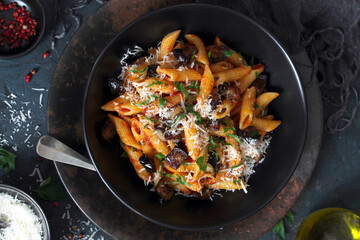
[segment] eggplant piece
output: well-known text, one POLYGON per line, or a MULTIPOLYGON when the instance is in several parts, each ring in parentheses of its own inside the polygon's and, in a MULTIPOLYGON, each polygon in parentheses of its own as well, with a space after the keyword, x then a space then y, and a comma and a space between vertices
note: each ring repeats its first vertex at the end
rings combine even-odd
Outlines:
POLYGON ((210 198, 213 192, 213 190, 211 189, 206 188, 204 189, 203 189, 201 193, 197 192, 192 192, 189 194, 185 194, 186 197, 189 197, 198 199, 202 200, 206 200, 210 198))
POLYGON ((167 184, 166 186, 166 181, 162 178, 158 183, 156 187, 155 186, 155 190, 159 196, 162 200, 169 201, 172 197, 174 194, 174 190, 170 187, 167 184))
POLYGON ((180 132, 176 131, 172 131, 168 130, 169 131, 165 131, 164 134, 164 138, 167 140, 179 140, 181 139, 181 135, 180 132))
POLYGON ((229 100, 235 102, 240 98, 241 92, 240 94, 240 89, 234 83, 228 84, 230 83, 226 83, 222 84, 213 88, 212 93, 212 101, 215 106, 219 105, 222 101, 227 100, 229 100))
POLYGON ((116 133, 116 128, 112 121, 108 118, 105 122, 101 130, 101 134, 102 136, 107 142, 112 143, 117 132, 116 133))
POLYGON ((224 51, 231 51, 231 49, 230 48, 226 46, 211 45, 207 47, 207 51, 210 52, 211 52, 210 57, 210 61, 213 63, 225 60, 227 57, 224 53, 224 51))
POLYGON ((147 77, 152 77, 152 76, 157 74, 156 70, 159 65, 157 64, 151 64, 153 65, 149 65, 147 71, 147 77))
POLYGON ((186 149, 184 145, 180 142, 174 148, 167 156, 165 160, 166 163, 176 170, 183 162, 184 161, 189 158, 189 157, 185 149, 186 149))
POLYGON ((205 129, 207 129, 209 131, 216 131, 220 129, 221 122, 222 121, 218 119, 216 120, 210 120, 210 119, 206 121, 205 125, 205 129))
POLYGON ((250 137, 255 138, 259 135, 255 127, 254 126, 250 126, 242 130, 238 130, 238 135, 242 136, 243 137, 250 137))
POLYGON ((256 90, 256 94, 257 96, 263 93, 267 84, 267 82, 269 78, 269 74, 265 73, 261 73, 257 78, 251 85, 251 86, 255 86, 256 90))
POLYGON ((121 95, 122 91, 123 93, 122 80, 116 77, 109 77, 107 80, 108 84, 111 94, 117 95, 121 95))
POLYGON ((140 157, 139 161, 144 167, 147 171, 151 173, 156 171, 155 165, 152 159, 151 159, 145 155, 144 155, 140 157))
POLYGON ((185 62, 187 58, 186 57, 183 50, 184 49, 178 48, 176 49, 175 49, 172 51, 176 59, 180 62, 185 62))
POLYGON ((216 153, 212 151, 211 151, 208 156, 208 158, 207 163, 211 165, 212 166, 213 166, 215 172, 215 176, 218 171, 220 167, 220 161, 219 161, 217 153, 216 153))
POLYGON ((189 62, 189 63, 193 60, 191 59, 193 55, 197 54, 198 51, 194 44, 187 44, 182 48, 178 48, 173 50, 173 53, 175 57, 176 57, 179 62, 189 62))

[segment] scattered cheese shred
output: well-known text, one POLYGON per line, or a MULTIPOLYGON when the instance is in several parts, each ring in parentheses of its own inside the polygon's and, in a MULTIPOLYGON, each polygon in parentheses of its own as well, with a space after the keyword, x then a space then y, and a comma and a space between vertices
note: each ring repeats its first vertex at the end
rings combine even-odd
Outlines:
POLYGON ((3 240, 41 240, 43 231, 41 224, 39 219, 29 205, 28 205, 8 194, 4 193, 0 193, 0 220, 8 225, 7 227, 0 230, 0 239, 3 240))

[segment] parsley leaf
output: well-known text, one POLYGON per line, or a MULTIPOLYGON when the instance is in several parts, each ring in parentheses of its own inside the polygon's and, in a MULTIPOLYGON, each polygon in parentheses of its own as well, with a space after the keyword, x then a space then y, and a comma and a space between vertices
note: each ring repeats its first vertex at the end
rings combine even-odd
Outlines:
POLYGON ((209 51, 207 55, 209 60, 209 63, 211 63, 211 51, 209 51))
POLYGON ((185 100, 188 100, 189 98, 189 93, 186 88, 184 84, 180 82, 175 82, 174 84, 175 88, 183 93, 185 97, 185 100))
POLYGON ((191 56, 191 60, 192 62, 195 58, 196 51, 194 49, 193 52, 191 56))
POLYGON ((223 55, 226 57, 231 57, 235 52, 236 51, 227 50, 225 51, 223 51, 223 55))
POLYGON ((148 67, 147 67, 142 70, 137 70, 136 67, 132 70, 129 70, 129 72, 138 73, 142 73, 148 69, 148 67))
POLYGON ((273 232, 282 240, 285 240, 285 231, 284 222, 282 218, 273 228, 273 232))
POLYGON ((239 179, 237 179, 232 181, 235 183, 241 183, 243 181, 239 179))
POLYGON ((285 220, 291 224, 294 224, 295 216, 295 215, 291 210, 286 214, 285 219, 285 220))
POLYGON ((134 148, 132 146, 130 147, 132 152, 134 152, 134 148))
POLYGON ((192 104, 188 104, 186 108, 187 112, 191 113, 197 117, 196 125, 197 124, 202 124, 204 123, 204 119, 201 117, 200 113, 196 112, 193 108, 193 105, 192 104))
POLYGON ((187 185, 185 186, 191 187, 191 185, 186 182, 183 176, 181 176, 177 175, 176 182, 180 184, 187 185))
POLYGON ((143 128, 144 129, 148 127, 149 126, 149 122, 148 124, 147 122, 143 128))
POLYGON ((249 134, 249 136, 253 138, 257 136, 259 133, 257 130, 254 131, 249 134))
POLYGON ((150 101, 150 99, 148 99, 148 100, 144 102, 136 103, 134 105, 139 107, 142 106, 143 106, 149 103, 150 101))
POLYGON ((261 111, 261 116, 264 116, 265 114, 265 109, 264 108, 260 106, 255 103, 254 105, 255 107, 260 109, 261 111))
POLYGON ((38 196, 39 197, 45 200, 54 201, 52 202, 58 201, 65 197, 67 194, 62 184, 58 183, 55 179, 55 177, 49 177, 40 185, 41 186, 37 189, 33 191, 36 192, 38 196))
POLYGON ((153 75, 153 77, 155 81, 156 82, 153 82, 145 87, 150 87, 154 85, 161 85, 165 83, 160 81, 154 76, 156 75, 153 75))
POLYGON ((10 152, 3 148, 0 148, 0 169, 4 168, 5 173, 9 173, 11 171, 15 170, 15 163, 16 155, 10 152))
POLYGON ((166 156, 165 155, 161 153, 158 153, 154 155, 156 157, 160 160, 162 167, 165 168, 164 162, 166 158, 166 156))
POLYGON ((223 122, 224 127, 225 125, 224 131, 225 133, 229 131, 230 129, 234 131, 237 129, 231 124, 231 123, 229 119, 227 119, 227 120, 223 122))
POLYGON ((159 171, 160 175, 163 177, 174 178, 174 176, 170 174, 166 174, 165 172, 159 171))
POLYGON ((254 56, 252 56, 249 63, 252 68, 254 65, 254 56))
POLYGON ((156 122, 156 121, 145 116, 143 116, 141 117, 154 123, 156 122))
POLYGON ((240 163, 236 165, 231 167, 231 171, 232 170, 239 167, 243 165, 245 161, 241 162, 240 163))
POLYGON ((200 91, 200 86, 198 84, 198 80, 194 81, 192 81, 190 85, 186 87, 188 88, 196 90, 196 97, 197 97, 200 91))
POLYGON ((159 97, 159 104, 162 109, 164 109, 166 104, 167 104, 167 99, 163 98, 164 97, 159 97))
POLYGON ((197 158, 196 162, 199 167, 201 171, 205 172, 207 167, 207 164, 203 161, 205 161, 205 157, 203 156, 199 156, 201 157, 197 158))
POLYGON ((120 156, 122 158, 129 158, 128 154, 124 151, 120 156))
POLYGON ((233 138, 239 143, 240 146, 242 143, 240 139, 237 135, 230 134, 227 134, 225 135, 233 138))
POLYGON ((175 118, 174 122, 169 126, 172 126, 176 124, 176 123, 181 121, 186 115, 186 113, 184 112, 179 114, 175 117, 175 118))

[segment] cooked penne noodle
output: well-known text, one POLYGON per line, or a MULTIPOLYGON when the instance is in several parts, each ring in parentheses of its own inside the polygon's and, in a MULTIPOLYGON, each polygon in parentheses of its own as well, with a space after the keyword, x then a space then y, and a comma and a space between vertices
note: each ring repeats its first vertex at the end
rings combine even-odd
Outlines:
POLYGON ((214 86, 214 78, 212 73, 208 65, 205 65, 205 68, 200 85, 200 88, 199 93, 196 99, 197 99, 197 101, 203 102, 209 98, 211 94, 211 92, 214 86))
POLYGON ((192 81, 201 80, 202 77, 200 73, 199 73, 193 69, 172 69, 158 68, 157 71, 160 74, 164 74, 170 77, 169 81, 177 81, 181 82, 192 81))
POLYGON ((264 65, 260 64, 258 64, 254 66, 248 74, 239 81, 239 87, 241 92, 243 92, 252 84, 255 79, 256 81, 257 76, 259 76, 264 70, 264 65))
POLYGON ((230 116, 230 114, 235 105, 234 101, 226 100, 222 102, 221 105, 218 105, 214 112, 214 118, 216 119, 220 119, 224 118, 228 116, 230 116))
POLYGON ((251 124, 251 126, 253 126, 259 131, 270 132, 274 130, 276 128, 281 124, 281 121, 279 120, 271 120, 260 118, 254 118, 251 124))
POLYGON ((239 125, 239 129, 243 130, 244 129, 251 125, 253 118, 254 110, 254 106, 256 94, 256 90, 255 87, 251 87, 245 92, 242 103, 242 107, 240 112, 239 125))
POLYGON ((125 121, 118 117, 108 114, 108 116, 114 124, 116 128, 116 130, 121 140, 124 144, 137 149, 141 149, 141 147, 132 134, 130 127, 125 121))
POLYGON ((129 157, 130 161, 132 164, 137 174, 140 178, 146 182, 152 182, 152 178, 150 174, 139 161, 140 157, 144 154, 141 153, 141 151, 134 149, 124 144, 122 144, 122 147, 129 157))
POLYGON ((210 68, 212 73, 216 73, 226 71, 234 68, 234 65, 226 61, 219 61, 221 62, 214 63, 210 65, 210 68))
MULTIPOLYGON (((232 51, 233 52, 231 56, 226 59, 228 61, 238 67, 241 66, 245 65, 246 66, 248 65, 244 57, 239 53, 229 48, 231 52, 232 51)), ((215 44, 219 46, 224 46, 228 47, 221 41, 219 37, 216 37, 215 40, 215 44)))
POLYGON ((275 92, 267 92, 260 95, 256 98, 256 107, 254 112, 254 116, 257 117, 265 115, 265 110, 269 103, 273 101, 279 94, 275 92))
POLYGON ((123 103, 115 106, 114 109, 114 110, 120 114, 127 116, 133 115, 141 112, 142 111, 141 108, 136 106, 129 102, 130 103, 123 103))
POLYGON ((236 68, 235 68, 221 72, 215 73, 214 76, 216 84, 217 85, 227 82, 235 82, 243 78, 251 71, 251 67, 249 66, 241 66, 236 68))
POLYGON ((198 52, 195 56, 195 58, 197 61, 202 63, 206 65, 209 65, 209 62, 207 54, 206 49, 203 42, 200 38, 193 34, 186 34, 185 37, 189 42, 195 45, 198 51, 198 52))
POLYGON ((165 55, 169 54, 172 50, 179 35, 181 31, 182 30, 177 30, 175 31, 170 33, 165 36, 162 40, 160 47, 159 59, 161 60, 163 59, 165 55))

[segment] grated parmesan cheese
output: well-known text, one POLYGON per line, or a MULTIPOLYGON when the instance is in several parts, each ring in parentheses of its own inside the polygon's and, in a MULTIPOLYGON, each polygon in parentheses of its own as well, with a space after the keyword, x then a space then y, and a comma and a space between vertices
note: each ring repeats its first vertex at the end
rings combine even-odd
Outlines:
POLYGON ((28 205, 8 194, 4 193, 0 193, 0 221, 8 224, 9 226, 5 228, 0 230, 0 239, 3 240, 41 240, 43 231, 41 224, 39 219, 32 209, 28 205))

